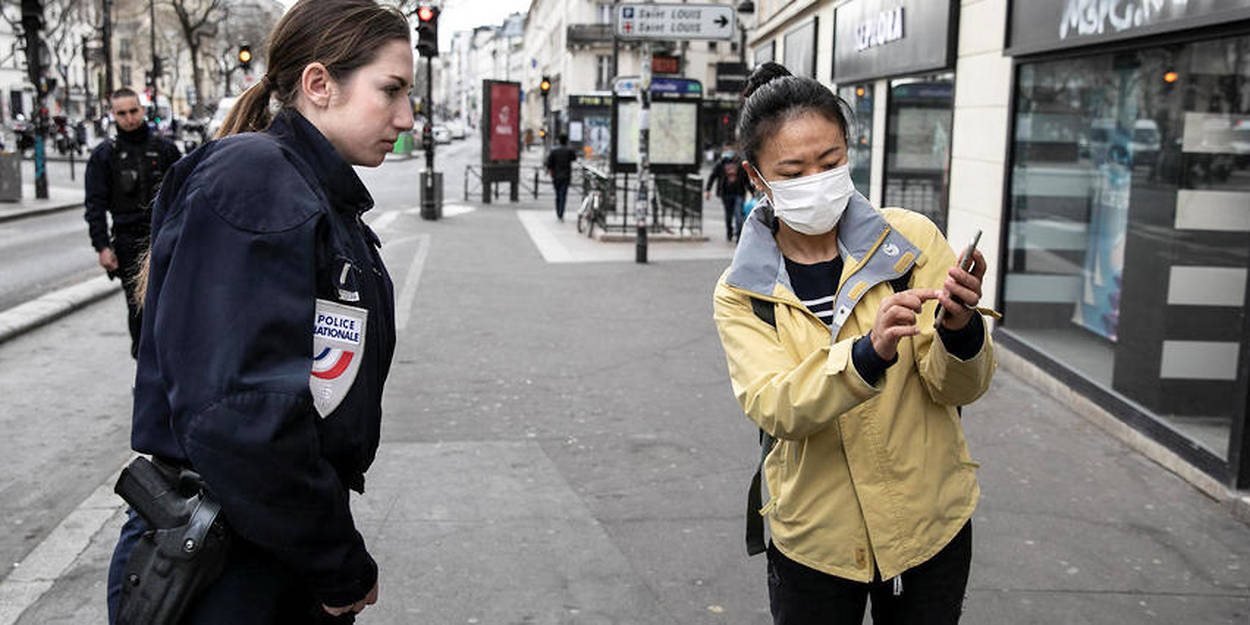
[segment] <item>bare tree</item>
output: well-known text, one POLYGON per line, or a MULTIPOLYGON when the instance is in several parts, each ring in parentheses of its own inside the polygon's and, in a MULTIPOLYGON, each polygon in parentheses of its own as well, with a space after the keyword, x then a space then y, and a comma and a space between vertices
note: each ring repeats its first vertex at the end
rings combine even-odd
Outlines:
POLYGON ((192 83, 197 96, 193 116, 199 117, 204 110, 203 85, 201 64, 201 52, 206 40, 217 36, 219 26, 228 14, 226 0, 164 0, 164 4, 172 8, 177 18, 179 28, 186 44, 192 67, 192 83))
POLYGON ((259 4, 231 5, 227 16, 221 23, 218 35, 215 39, 215 54, 206 55, 214 64, 222 79, 222 96, 228 96, 239 90, 233 83, 233 75, 238 68, 238 55, 239 45, 250 44, 253 55, 253 71, 258 71, 260 66, 267 66, 266 45, 268 37, 281 14, 278 12, 267 10, 259 4))
MULTIPOLYGON (((85 0, 44 0, 44 27, 41 37, 43 44, 42 54, 46 68, 55 71, 59 78, 60 89, 60 99, 62 110, 68 113, 69 103, 69 65, 81 52, 77 43, 77 27, 91 23, 90 8, 85 0)), ((0 15, 14 33, 22 32, 20 0, 4 0, 0 7, 0 15)), ((0 62, 5 62, 23 48, 19 41, 0 62)))

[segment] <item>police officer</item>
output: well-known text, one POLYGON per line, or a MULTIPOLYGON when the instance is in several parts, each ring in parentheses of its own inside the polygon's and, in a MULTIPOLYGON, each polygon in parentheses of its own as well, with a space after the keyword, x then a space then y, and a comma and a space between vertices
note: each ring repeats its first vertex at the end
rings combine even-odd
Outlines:
POLYGON ((85 174, 85 215, 92 244, 99 256, 99 263, 111 276, 120 276, 127 300, 132 357, 137 357, 141 321, 139 307, 134 297, 138 263, 147 247, 150 230, 150 206, 165 173, 181 156, 175 144, 151 131, 146 123, 136 92, 123 88, 113 92, 110 101, 117 128, 117 138, 101 142, 90 155, 85 174), (110 233, 109 216, 113 219, 110 233))
MULTIPOLYGON (((400 133, 412 128, 413 118, 407 95, 413 70, 410 28, 402 13, 369 0, 301 0, 285 13, 269 39, 268 73, 240 97, 222 127, 222 138, 201 147, 170 170, 155 206, 133 414, 132 447, 166 467, 194 470, 217 502, 235 537, 224 571, 191 602, 183 623, 271 624, 316 622, 313 615, 349 617, 377 600, 379 570, 354 522, 347 491, 363 492, 364 476, 379 446, 382 392, 394 350, 393 286, 377 248, 381 243, 360 217, 374 202, 352 166, 378 167, 400 133), (270 100, 281 107, 271 116, 270 100)), ((147 525, 133 513, 122 530, 109 572, 110 623, 115 619, 125 568, 147 525)), ((143 596, 127 590, 125 602, 143 596)))

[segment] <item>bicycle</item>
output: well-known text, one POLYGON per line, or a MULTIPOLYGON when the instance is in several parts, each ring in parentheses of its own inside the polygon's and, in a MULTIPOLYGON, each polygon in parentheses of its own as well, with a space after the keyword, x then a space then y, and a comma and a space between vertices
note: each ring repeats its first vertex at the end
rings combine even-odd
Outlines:
POLYGON ((593 238, 593 230, 596 223, 603 223, 604 214, 602 206, 602 192, 598 189, 594 189, 583 199, 577 215, 577 230, 579 234, 585 231, 588 237, 593 238))

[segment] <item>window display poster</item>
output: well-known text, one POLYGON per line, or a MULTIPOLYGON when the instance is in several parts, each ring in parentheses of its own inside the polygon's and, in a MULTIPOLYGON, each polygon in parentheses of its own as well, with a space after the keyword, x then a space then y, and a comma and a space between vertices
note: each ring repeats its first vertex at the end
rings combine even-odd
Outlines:
POLYGON ((580 121, 571 121, 569 124, 568 132, 569 142, 583 142, 583 123, 580 121))
POLYGON ((584 119, 583 144, 592 147, 591 158, 604 159, 609 157, 611 146, 611 135, 610 131, 611 123, 610 117, 604 116, 589 116, 584 119))
POLYGON ((1113 342, 1118 340, 1118 328, 1129 204, 1132 182, 1131 135, 1124 128, 1118 127, 1110 133, 1108 145, 1095 177, 1085 259, 1082 274, 1082 293, 1075 306, 1073 322, 1113 342))
POLYGON ((495 83, 490 85, 490 161, 519 160, 519 123, 520 119, 519 102, 519 85, 512 83, 495 83))

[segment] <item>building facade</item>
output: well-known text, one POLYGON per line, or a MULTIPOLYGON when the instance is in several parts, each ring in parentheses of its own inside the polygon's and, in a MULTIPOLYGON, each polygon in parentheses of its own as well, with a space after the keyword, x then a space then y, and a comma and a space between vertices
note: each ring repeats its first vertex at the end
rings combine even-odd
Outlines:
MULTIPOLYGON (((590 158, 607 158, 611 99, 614 80, 618 77, 640 76, 641 72, 642 47, 636 42, 613 38, 613 2, 604 0, 532 0, 525 22, 523 92, 523 130, 536 135, 540 129, 569 134, 571 146, 589 150, 590 158), (538 87, 544 76, 552 85, 547 97, 547 114, 544 120, 542 95, 538 87)), ((703 147, 717 146, 730 140, 736 117, 737 91, 718 92, 716 88, 719 64, 741 62, 739 36, 729 40, 659 41, 651 43, 653 54, 674 59, 672 75, 700 81, 703 91, 703 104, 699 119, 703 147)), ((727 4, 710 0, 700 0, 688 4, 727 4)))
POLYGON ((1006 315, 995 331, 999 342, 1051 380, 1092 402, 1138 436, 1225 487, 1250 488, 1250 383, 1250 333, 1246 313, 1250 254, 1250 0, 1123 0, 1119 2, 1002 0, 854 0, 798 1, 760 0, 748 47, 753 65, 771 59, 831 86, 855 112, 849 139, 856 186, 876 204, 905 206, 928 215, 958 247, 981 229, 980 248, 991 262, 984 295, 1006 315))

